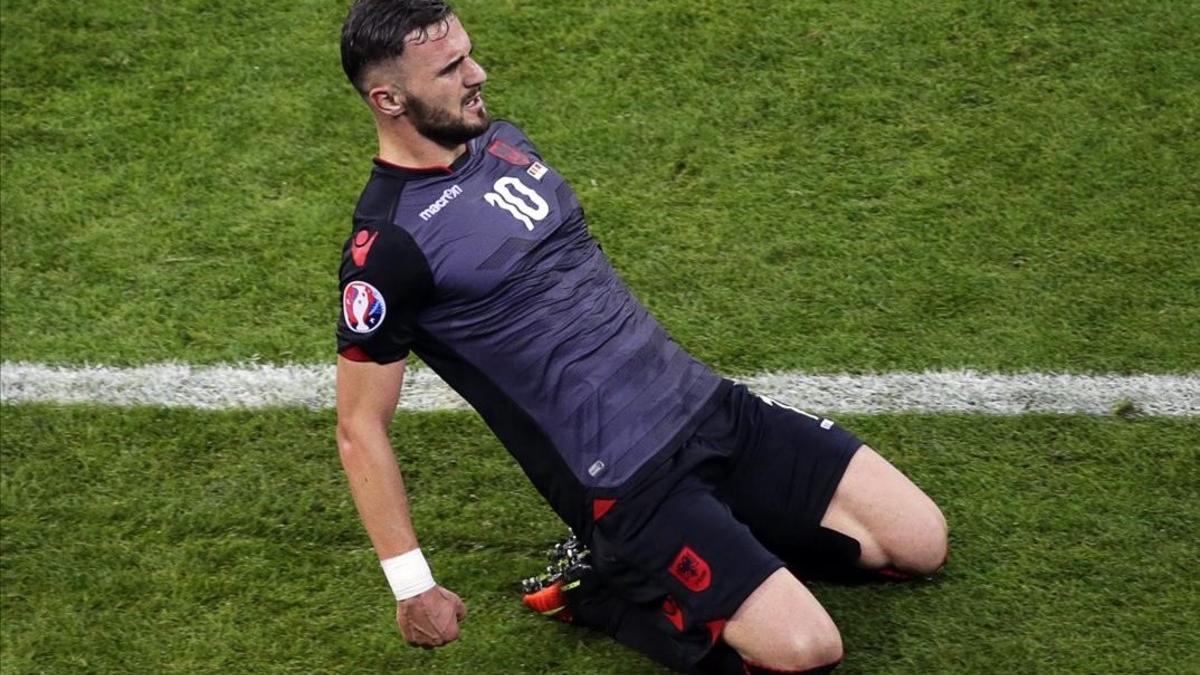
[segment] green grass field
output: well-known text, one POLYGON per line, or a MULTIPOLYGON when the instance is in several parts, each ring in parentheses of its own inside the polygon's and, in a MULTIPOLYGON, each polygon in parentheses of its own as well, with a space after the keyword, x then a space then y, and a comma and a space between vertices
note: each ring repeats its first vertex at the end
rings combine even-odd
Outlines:
MULTIPOLYGON (((464 0, 456 4, 490 74, 489 108, 523 126, 580 194, 596 235, 622 275, 682 344, 722 372, 859 372, 964 368, 1006 372, 1197 373, 1200 365, 1200 49, 1200 3, 1060 0, 821 3, 732 0, 464 0)), ((7 673, 656 673, 652 664, 601 638, 529 615, 517 602, 516 580, 532 573, 562 528, 478 419, 469 413, 401 414, 394 432, 422 539, 440 581, 461 593, 473 610, 460 644, 431 654, 406 647, 392 627, 389 596, 340 474, 327 411, 202 412, 4 404, 0 412, 0 668, 7 673)), ((375 145, 368 114, 341 76, 336 43, 345 2, 0 0, 0 348, 3 360, 78 364, 331 362, 340 248, 375 145)), ((932 585, 814 589, 844 631, 847 673, 1199 672, 1200 418, 880 415, 843 419, 938 499, 952 524, 952 563, 932 585)))
MULTIPOLYGON (((405 647, 394 632, 387 587, 354 513, 329 437, 332 415, 289 412, 223 414, 4 407, 4 665, 9 672, 641 673, 655 671, 650 663, 604 639, 545 620, 519 606, 515 581, 538 570, 541 551, 562 534, 562 528, 480 422, 466 415, 401 415, 395 432, 427 550, 440 580, 464 595, 472 609, 461 643, 433 655, 405 647)), ((1200 472, 1196 422, 1057 417, 988 418, 886 416, 847 420, 941 502, 953 527, 952 561, 944 577, 932 584, 847 588, 819 585, 814 590, 841 626, 849 654, 845 672, 1195 672, 1196 599, 1200 586, 1193 573, 1198 532, 1195 499, 1200 472)))

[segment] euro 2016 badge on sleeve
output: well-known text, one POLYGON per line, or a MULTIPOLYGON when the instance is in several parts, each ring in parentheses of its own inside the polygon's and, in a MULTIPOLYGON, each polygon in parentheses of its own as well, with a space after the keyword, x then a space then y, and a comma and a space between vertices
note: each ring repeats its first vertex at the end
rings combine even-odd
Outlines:
POLYGON ((360 281, 352 281, 345 287, 343 295, 343 305, 345 322, 352 331, 365 334, 375 330, 384 320, 386 313, 386 304, 382 295, 373 285, 360 281))

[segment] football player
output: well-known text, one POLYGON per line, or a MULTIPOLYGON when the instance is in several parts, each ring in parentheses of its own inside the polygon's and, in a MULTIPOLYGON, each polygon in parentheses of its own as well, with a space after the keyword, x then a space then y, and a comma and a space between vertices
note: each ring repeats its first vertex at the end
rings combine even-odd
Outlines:
POLYGON ((797 575, 907 577, 933 574, 947 558, 947 525, 933 501, 875 451, 833 421, 782 405, 721 377, 676 344, 622 282, 588 231, 583 209, 568 182, 517 126, 491 117, 485 100, 486 72, 473 55, 472 41, 459 17, 440 0, 357 0, 344 23, 341 46, 343 68, 375 120, 379 148, 356 208, 340 266, 343 312, 337 331, 337 439, 356 505, 395 596, 399 629, 410 644, 433 649, 456 640, 467 609, 458 595, 436 584, 414 531, 401 472, 388 437, 410 352, 417 355, 473 406, 577 538, 565 567, 576 571, 526 590, 571 587, 540 607, 602 630, 672 669, 687 672, 826 672, 840 663, 844 652, 837 626, 797 575))

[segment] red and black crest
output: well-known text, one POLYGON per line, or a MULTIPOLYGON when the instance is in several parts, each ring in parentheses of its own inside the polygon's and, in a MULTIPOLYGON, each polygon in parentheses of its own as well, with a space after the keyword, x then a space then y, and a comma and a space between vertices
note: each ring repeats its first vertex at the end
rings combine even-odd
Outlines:
POLYGON ((711 571, 706 561, 697 554, 689 547, 685 545, 676 556, 669 569, 671 574, 689 589, 695 592, 705 591, 711 584, 711 571))

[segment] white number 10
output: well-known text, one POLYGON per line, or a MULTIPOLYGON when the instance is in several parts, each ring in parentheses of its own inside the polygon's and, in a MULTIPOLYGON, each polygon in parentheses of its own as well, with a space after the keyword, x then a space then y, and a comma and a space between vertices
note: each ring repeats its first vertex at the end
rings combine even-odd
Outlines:
POLYGON ((505 211, 524 224, 527 230, 532 231, 534 227, 534 221, 540 222, 546 218, 550 211, 549 205, 538 193, 524 184, 520 179, 513 177, 502 177, 494 183, 494 192, 490 192, 485 195, 485 199, 488 203, 505 211), (513 188, 521 195, 513 194, 513 188))

